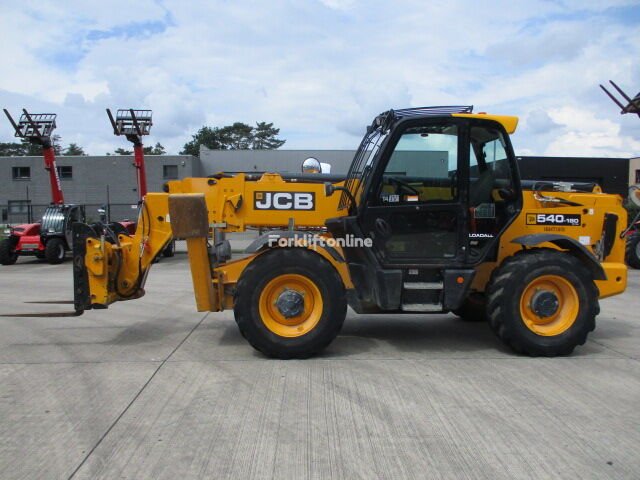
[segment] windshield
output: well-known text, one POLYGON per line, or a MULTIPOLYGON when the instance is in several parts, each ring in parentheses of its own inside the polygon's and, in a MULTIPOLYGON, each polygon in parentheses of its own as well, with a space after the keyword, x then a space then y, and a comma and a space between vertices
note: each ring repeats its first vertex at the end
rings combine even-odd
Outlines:
MULTIPOLYGON (((362 186, 370 172, 372 163, 383 141, 387 137, 387 132, 383 132, 381 127, 367 133, 363 139, 355 155, 349 170, 345 184, 345 186, 357 201, 362 186)), ((343 210, 348 204, 349 200, 347 194, 343 192, 338 208, 343 210)))

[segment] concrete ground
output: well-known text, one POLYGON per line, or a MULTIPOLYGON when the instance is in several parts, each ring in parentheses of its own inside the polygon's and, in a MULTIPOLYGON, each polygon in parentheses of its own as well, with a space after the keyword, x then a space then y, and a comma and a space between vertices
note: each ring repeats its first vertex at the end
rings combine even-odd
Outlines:
MULTIPOLYGON (((341 334, 322 356, 304 361, 273 361, 258 354, 240 337, 231 313, 195 313, 187 264, 184 254, 158 263, 150 274, 145 298, 73 318, 0 318, 0 479, 188 479, 193 478, 354 479, 447 478, 466 479, 544 479, 551 478, 636 479, 640 477, 640 274, 633 270, 627 294, 603 301, 598 327, 585 345, 568 358, 536 359, 516 356, 502 347, 485 324, 465 324, 452 315, 360 316, 350 313, 341 334)), ((0 312, 48 309, 46 305, 24 305, 23 300, 71 299, 71 264, 55 266, 22 258, 16 266, 0 267, 0 312)))

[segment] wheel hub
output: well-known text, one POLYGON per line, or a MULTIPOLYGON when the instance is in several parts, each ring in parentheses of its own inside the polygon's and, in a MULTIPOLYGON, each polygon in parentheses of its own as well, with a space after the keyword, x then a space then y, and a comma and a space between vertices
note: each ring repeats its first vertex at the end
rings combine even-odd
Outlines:
POLYGON ((531 297, 530 308, 539 318, 547 318, 556 314, 559 308, 559 300, 554 292, 546 290, 539 290, 531 297))
POLYGON ((291 289, 287 289, 278 296, 275 304, 279 312, 287 319, 300 316, 304 311, 304 297, 300 292, 291 289))

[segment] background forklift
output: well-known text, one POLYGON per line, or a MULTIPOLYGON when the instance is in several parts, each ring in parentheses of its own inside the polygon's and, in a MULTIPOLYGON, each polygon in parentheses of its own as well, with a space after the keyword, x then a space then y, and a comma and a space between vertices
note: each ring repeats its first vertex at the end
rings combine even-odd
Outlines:
POLYGON ((51 134, 56 127, 56 114, 29 114, 25 108, 17 124, 6 109, 3 109, 14 129, 16 137, 24 138, 34 144, 41 145, 44 159, 45 167, 49 174, 52 197, 51 205, 47 207, 40 222, 32 224, 19 225, 9 229, 8 237, 0 242, 0 263, 4 265, 14 264, 19 256, 34 256, 45 259, 51 264, 61 263, 65 257, 65 253, 71 249, 71 227, 74 222, 85 222, 85 209, 82 205, 65 204, 56 163, 54 147, 51 140, 51 134))
MULTIPOLYGON (((110 109, 106 109, 107 114, 113 129, 114 135, 119 136, 123 135, 133 144, 134 154, 134 166, 136 173, 138 199, 138 206, 140 206, 148 192, 147 187, 147 183, 144 153, 144 147, 142 141, 142 137, 150 134, 150 130, 152 125, 152 110, 117 109, 115 119, 110 109)), ((171 241, 161 254, 165 257, 173 257, 175 253, 175 241, 171 241)), ((135 224, 132 222, 119 222, 123 224, 129 233, 133 234, 135 230, 135 224)))
MULTIPOLYGON (((627 238, 626 261, 628 265, 636 269, 640 269, 640 209, 635 217, 630 223, 628 229, 624 232, 627 238)), ((610 92, 602 85, 600 85, 601 88, 621 110, 620 114, 636 114, 640 119, 640 92, 633 99, 626 94, 617 84, 610 80, 610 83, 626 102, 626 105, 621 102, 610 92)))

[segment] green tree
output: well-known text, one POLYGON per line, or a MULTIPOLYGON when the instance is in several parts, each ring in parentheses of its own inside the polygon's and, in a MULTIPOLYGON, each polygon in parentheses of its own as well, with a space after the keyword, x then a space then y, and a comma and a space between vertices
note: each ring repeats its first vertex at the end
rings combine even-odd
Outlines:
POLYGON ((81 147, 75 143, 70 143, 66 149, 62 152, 62 155, 67 156, 81 156, 86 155, 82 147, 81 147))
MULTIPOLYGON (((42 146, 38 144, 31 143, 28 138, 22 138, 21 141, 24 151, 23 155, 28 156, 38 156, 42 155, 42 146)), ((51 135, 51 142, 53 146, 55 155, 57 156, 61 155, 62 151, 60 144, 61 137, 58 135, 51 135)))
POLYGON ((127 150, 123 148, 116 148, 113 154, 116 155, 132 155, 133 153, 133 151, 131 150, 127 150))
POLYGON ((228 148, 226 144, 226 139, 223 139, 220 133, 221 128, 203 126, 198 130, 196 134, 192 135, 192 140, 185 144, 180 154, 199 156, 199 147, 201 144, 210 149, 220 150, 224 150, 228 148))
POLYGON ((276 149, 283 145, 286 140, 278 139, 279 129, 273 127, 273 123, 258 122, 256 128, 241 122, 236 122, 231 125, 220 127, 210 127, 204 126, 200 128, 196 134, 192 136, 192 140, 186 143, 180 153, 198 156, 200 144, 210 149, 217 150, 240 149, 276 149))
POLYGON ((280 128, 273 128, 273 123, 257 122, 256 126, 253 130, 253 139, 251 149, 277 149, 283 145, 287 140, 278 139, 277 136, 279 134, 280 128))
POLYGON ((42 153, 42 146, 38 144, 33 144, 27 138, 22 138, 21 141, 23 151, 22 155, 27 156, 40 156, 42 153))
POLYGON ((164 147, 158 142, 153 146, 144 147, 143 150, 144 154, 149 155, 165 155, 166 151, 164 147))
POLYGON ((21 143, 0 143, 0 156, 25 156, 25 146, 21 143))
POLYGON ((240 122, 236 122, 230 126, 226 126, 221 129, 220 132, 222 136, 226 141, 228 148, 234 150, 243 150, 250 149, 253 141, 253 129, 250 125, 240 122))

